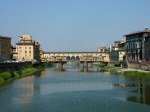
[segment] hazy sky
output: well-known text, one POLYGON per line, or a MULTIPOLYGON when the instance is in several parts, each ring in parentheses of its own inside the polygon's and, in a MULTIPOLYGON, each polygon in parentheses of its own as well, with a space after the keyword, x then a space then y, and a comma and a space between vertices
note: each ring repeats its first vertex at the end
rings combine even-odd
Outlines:
POLYGON ((130 33, 134 31, 141 30, 145 29, 147 26, 150 30, 150 0, 0 0, 0 35, 4 35, 12 37, 12 44, 15 45, 18 41, 18 37, 24 33, 31 35, 33 39, 40 43, 43 50, 51 52, 52 51, 97 51, 97 47, 103 46, 112 45, 115 40, 119 40, 124 39, 123 35, 130 33))

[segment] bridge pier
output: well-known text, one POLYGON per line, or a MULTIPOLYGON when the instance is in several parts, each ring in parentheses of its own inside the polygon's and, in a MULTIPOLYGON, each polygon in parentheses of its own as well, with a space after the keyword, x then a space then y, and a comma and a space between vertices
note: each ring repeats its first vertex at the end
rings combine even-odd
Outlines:
POLYGON ((84 60, 83 67, 82 71, 84 72, 88 72, 88 63, 89 62, 85 61, 84 60))
POLYGON ((75 68, 80 68, 80 61, 76 61, 75 64, 75 68))
POLYGON ((63 66, 64 63, 60 61, 61 62, 57 63, 57 69, 55 70, 60 71, 64 71, 63 66))

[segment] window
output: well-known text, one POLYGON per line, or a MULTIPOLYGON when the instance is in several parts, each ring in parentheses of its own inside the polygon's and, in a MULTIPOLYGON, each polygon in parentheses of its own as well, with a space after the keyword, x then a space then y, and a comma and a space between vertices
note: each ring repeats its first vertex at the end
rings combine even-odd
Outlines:
POLYGON ((29 51, 29 55, 31 58, 31 51, 29 51))
POLYGON ((25 51, 25 58, 27 55, 27 51, 25 51))
POLYGON ((128 50, 128 45, 126 47, 128 50))
POLYGON ((28 48, 31 49, 31 47, 28 48))

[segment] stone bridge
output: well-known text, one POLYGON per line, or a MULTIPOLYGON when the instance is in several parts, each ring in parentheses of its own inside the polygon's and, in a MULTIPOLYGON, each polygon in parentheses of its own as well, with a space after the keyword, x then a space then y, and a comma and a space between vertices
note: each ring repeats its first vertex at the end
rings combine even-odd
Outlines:
POLYGON ((101 52, 103 53, 99 52, 43 52, 42 59, 43 62, 53 62, 61 60, 64 61, 108 61, 104 59, 106 58, 104 57, 106 57, 108 53, 106 52, 101 52))
POLYGON ((101 52, 103 53, 99 52, 43 52, 42 58, 42 62, 47 62, 58 63, 58 68, 61 72, 63 69, 63 64, 69 61, 73 61, 76 62, 76 65, 80 65, 80 63, 83 63, 83 71, 88 71, 88 63, 99 62, 105 63, 105 64, 109 62, 106 59, 105 61, 105 57, 106 57, 108 53, 106 52, 101 52))

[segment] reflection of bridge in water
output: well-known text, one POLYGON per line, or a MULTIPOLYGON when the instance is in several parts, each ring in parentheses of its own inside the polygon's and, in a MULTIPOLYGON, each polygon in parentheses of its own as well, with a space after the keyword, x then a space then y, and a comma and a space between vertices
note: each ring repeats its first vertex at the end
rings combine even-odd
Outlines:
POLYGON ((64 63, 71 62, 75 62, 76 67, 79 67, 80 63, 84 64, 83 65, 83 69, 81 70, 86 71, 88 71, 88 63, 98 62, 106 64, 109 63, 103 59, 105 58, 107 52, 105 53, 104 51, 103 53, 99 52, 44 52, 42 56, 42 61, 45 62, 49 62, 56 63, 58 64, 58 68, 60 71, 64 69, 63 68, 64 63))

